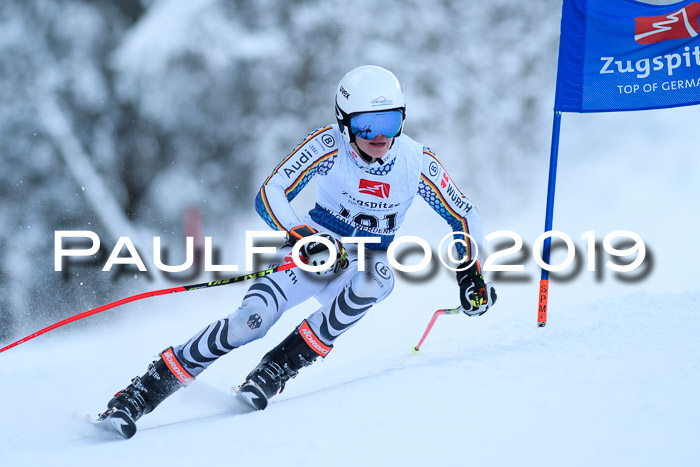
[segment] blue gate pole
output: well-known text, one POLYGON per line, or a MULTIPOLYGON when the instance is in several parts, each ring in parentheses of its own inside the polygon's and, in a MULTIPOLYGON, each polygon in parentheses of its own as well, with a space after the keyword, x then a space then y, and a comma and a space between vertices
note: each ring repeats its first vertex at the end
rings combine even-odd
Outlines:
MULTIPOLYGON (((545 232, 549 232, 552 230, 553 218, 554 201, 558 155, 561 115, 561 111, 554 111, 552 137, 549 170, 549 175, 547 199, 545 225, 545 232)), ((549 285, 549 271, 543 268, 541 274, 538 309, 538 326, 543 328, 546 324, 547 318, 547 309, 549 285)), ((547 237, 544 241, 542 258, 545 264, 550 264, 551 241, 551 237, 547 237)))

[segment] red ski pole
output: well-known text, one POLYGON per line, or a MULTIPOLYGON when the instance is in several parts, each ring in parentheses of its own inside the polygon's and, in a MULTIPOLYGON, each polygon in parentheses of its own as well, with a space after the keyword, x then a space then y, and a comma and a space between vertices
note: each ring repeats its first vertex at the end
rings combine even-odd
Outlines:
POLYGON ((458 314, 464 312, 461 306, 451 309, 441 309, 436 311, 433 315, 425 331, 418 344, 414 347, 413 351, 419 351, 422 344, 431 330, 436 321, 439 316, 447 314, 450 315, 458 314))
POLYGON ((215 281, 204 283, 181 286, 142 293, 118 300, 78 314, 60 321, 27 336, 0 349, 0 353, 5 351, 52 330, 84 318, 121 305, 150 297, 173 293, 184 292, 214 287, 262 277, 276 272, 290 269, 296 267, 295 263, 289 262, 264 270, 223 280, 215 281))

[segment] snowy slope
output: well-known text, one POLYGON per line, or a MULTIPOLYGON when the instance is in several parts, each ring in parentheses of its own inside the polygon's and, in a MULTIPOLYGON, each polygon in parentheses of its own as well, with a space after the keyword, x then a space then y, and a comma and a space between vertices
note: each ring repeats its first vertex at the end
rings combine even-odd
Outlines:
MULTIPOLYGON (((700 452, 696 442, 700 415, 697 394, 700 371, 698 334, 700 323, 694 312, 700 305, 700 294, 638 294, 568 311, 544 332, 534 327, 529 313, 519 319, 478 321, 461 316, 443 316, 417 356, 409 353, 429 315, 407 312, 404 325, 395 336, 368 341, 375 333, 368 327, 389 325, 388 316, 363 323, 323 362, 305 370, 265 412, 242 415, 225 414, 237 408, 227 392, 230 384, 239 382, 263 351, 292 326, 299 316, 279 324, 287 329, 268 338, 265 346, 254 344, 221 360, 190 387, 176 394, 139 423, 141 431, 130 441, 110 439, 83 421, 84 413, 101 409, 110 394, 146 367, 148 352, 160 350, 176 331, 157 332, 149 341, 148 332, 160 328, 167 314, 143 310, 130 313, 129 321, 114 325, 110 334, 103 331, 51 336, 3 356, 4 384, 0 387, 1 417, 7 428, 2 440, 4 465, 37 465, 41 460, 53 465, 80 465, 99 457, 101 465, 124 465, 124 461, 142 464, 182 465, 184 461, 223 461, 237 465, 479 465, 690 465, 700 452), (122 350, 125 334, 134 335, 122 350)), ((173 328, 190 329, 185 309, 170 310, 184 322, 170 324, 173 328)))
MULTIPOLYGON (((221 359, 186 390, 180 391, 139 422, 140 432, 130 441, 105 438, 84 421, 84 414, 100 411, 112 393, 128 384, 129 378, 143 373, 152 355, 189 337, 201 327, 235 309, 245 291, 244 285, 155 298, 122 307, 41 337, 0 355, 0 416, 4 429, 0 441, 1 465, 87 465, 99 458, 99 465, 182 465, 185 461, 234 465, 696 465, 699 454, 700 408, 697 397, 700 380, 700 291, 697 284, 697 237, 700 164, 694 137, 698 108, 628 114, 564 117, 555 225, 580 243, 579 234, 592 229, 603 234, 618 229, 630 229, 643 236, 655 258, 651 273, 643 280, 625 284, 607 273, 601 282, 585 272, 568 283, 552 283, 549 324, 545 329, 535 328, 536 269, 530 260, 526 267, 528 282, 499 282, 499 304, 483 317, 445 316, 438 322, 419 355, 409 353, 436 308, 456 305, 456 286, 448 273, 440 270, 433 281, 399 281, 395 292, 341 339, 327 360, 306 369, 262 414, 226 415, 236 408, 227 390, 242 379, 261 357, 315 307, 311 302, 286 314, 268 336, 221 359)), ((547 166, 533 166, 533 193, 519 210, 498 213, 499 198, 476 200, 485 219, 485 232, 504 229, 519 231, 529 245, 542 230, 547 166)), ((431 211, 418 201, 402 235, 430 233, 431 211)), ((446 227, 436 224, 433 240, 440 238, 446 227)), ((504 198, 523 196, 501 187, 504 198)))

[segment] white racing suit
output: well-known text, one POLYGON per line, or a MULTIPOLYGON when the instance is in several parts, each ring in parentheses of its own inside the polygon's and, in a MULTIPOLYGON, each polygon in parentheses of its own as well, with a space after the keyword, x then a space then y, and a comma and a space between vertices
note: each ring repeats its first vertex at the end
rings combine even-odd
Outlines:
MULTIPOLYGON (((380 162, 366 163, 342 137, 335 124, 314 130, 278 165, 263 184, 256 198, 256 210, 272 229, 288 231, 298 225, 305 224, 339 238, 346 236, 379 238, 379 243, 367 244, 364 272, 358 271, 357 250, 356 245, 346 244, 351 265, 338 273, 320 276, 297 269, 282 271, 257 279, 248 290, 239 308, 228 316, 211 324, 183 344, 174 348, 178 359, 194 377, 221 356, 236 348, 263 336, 285 311, 314 296, 321 304, 320 308, 310 315, 303 325, 308 326, 306 342, 324 357, 336 339, 361 319, 373 305, 386 298, 394 287, 394 277, 386 258, 386 251, 416 195, 420 195, 455 231, 469 233, 480 246, 482 233, 481 221, 477 210, 456 186, 432 151, 403 134, 395 139, 393 145, 380 162), (301 221, 289 204, 315 175, 319 175, 315 206, 301 221)), ((274 265, 286 262, 292 247, 286 246, 280 250, 274 260, 274 265)), ((474 258, 468 241, 466 246, 457 245, 458 254, 468 261, 474 258)))

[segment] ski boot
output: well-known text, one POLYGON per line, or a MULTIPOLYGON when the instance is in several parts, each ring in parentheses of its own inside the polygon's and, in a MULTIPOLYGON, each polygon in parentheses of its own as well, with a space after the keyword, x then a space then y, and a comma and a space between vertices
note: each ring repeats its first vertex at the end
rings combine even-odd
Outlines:
POLYGON ((135 422, 145 414, 149 413, 169 396, 182 387, 195 380, 178 361, 171 347, 162 352, 159 359, 150 364, 146 373, 140 377, 135 377, 125 389, 116 393, 108 403, 108 410, 100 415, 97 421, 118 418, 115 428, 126 433, 120 433, 125 437, 132 437, 136 430, 135 422))
POLYGON ((301 368, 311 365, 319 356, 325 357, 333 347, 324 344, 316 336, 310 328, 306 320, 278 345, 266 354, 252 372, 247 376, 247 380, 238 389, 238 396, 258 411, 266 408, 270 398, 283 391, 287 381, 296 376, 301 368))

